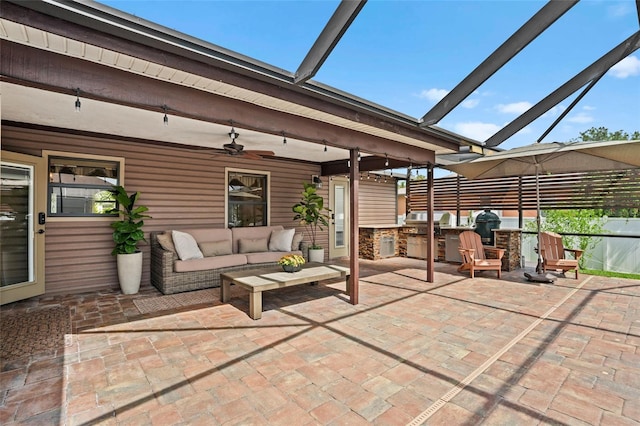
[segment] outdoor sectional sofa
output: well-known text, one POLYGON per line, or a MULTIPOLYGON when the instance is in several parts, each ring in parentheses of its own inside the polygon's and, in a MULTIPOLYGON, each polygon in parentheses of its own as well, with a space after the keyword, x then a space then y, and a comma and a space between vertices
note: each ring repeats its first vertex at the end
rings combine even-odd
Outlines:
POLYGON ((211 228, 191 229, 176 231, 152 232, 150 236, 151 252, 151 283, 164 294, 170 294, 220 286, 220 273, 277 265, 277 261, 284 255, 293 253, 303 255, 305 244, 302 240, 302 234, 295 233, 295 229, 285 229, 281 226, 260 226, 262 227, 224 228, 211 228))

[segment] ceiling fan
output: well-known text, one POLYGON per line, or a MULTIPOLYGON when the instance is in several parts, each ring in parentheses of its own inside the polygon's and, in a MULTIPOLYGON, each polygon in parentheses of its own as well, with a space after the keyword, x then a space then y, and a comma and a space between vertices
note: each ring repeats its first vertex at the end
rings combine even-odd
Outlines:
POLYGON ((244 145, 237 143, 236 140, 239 136, 239 132, 238 134, 232 124, 232 129, 228 134, 231 139, 231 142, 223 145, 225 152, 229 155, 235 156, 239 155, 243 156, 247 158, 260 159, 264 156, 275 156, 274 152, 270 151, 262 150, 244 150, 244 145))

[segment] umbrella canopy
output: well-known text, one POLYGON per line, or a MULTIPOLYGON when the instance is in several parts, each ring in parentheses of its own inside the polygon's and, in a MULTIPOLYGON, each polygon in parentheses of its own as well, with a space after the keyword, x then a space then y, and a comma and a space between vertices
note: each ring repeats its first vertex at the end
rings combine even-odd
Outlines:
MULTIPOLYGON (((633 141, 603 141, 597 142, 587 141, 562 143, 558 142, 548 143, 538 143, 501 152, 461 163, 444 165, 442 167, 462 175, 469 179, 477 179, 503 177, 536 175, 538 247, 540 244, 540 214, 539 187, 538 178, 539 174, 584 172, 633 169, 640 167, 640 140, 633 141)), ((538 252, 538 265, 536 269, 540 273, 542 261, 538 252)), ((547 277, 536 280, 547 281, 547 277)))
POLYGON ((635 141, 567 142, 537 143, 501 152, 461 163, 444 165, 443 167, 471 179, 518 176, 533 176, 538 172, 543 174, 554 173, 565 173, 630 169, 640 167, 640 139, 635 141))

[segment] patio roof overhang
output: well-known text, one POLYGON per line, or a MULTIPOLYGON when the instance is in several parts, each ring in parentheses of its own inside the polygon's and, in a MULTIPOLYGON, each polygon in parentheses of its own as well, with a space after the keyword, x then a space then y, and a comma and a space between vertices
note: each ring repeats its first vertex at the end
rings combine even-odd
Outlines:
POLYGON ((228 134, 232 121, 241 135, 240 140, 248 150, 270 150, 278 157, 326 163, 349 160, 349 150, 358 149, 364 157, 374 155, 384 160, 363 162, 360 171, 377 170, 388 157, 398 167, 414 164, 434 164, 436 154, 455 154, 463 145, 476 145, 474 141, 433 126, 422 128, 418 120, 310 80, 295 85, 295 75, 96 3, 81 3, 54 0, 46 2, 3 2, 3 15, 0 19, 2 90, 5 100, 2 113, 3 121, 107 134, 144 140, 187 145, 200 149, 218 150, 229 141, 228 134), (83 103, 82 119, 74 112, 73 105, 78 92, 83 103), (170 120, 168 129, 162 124, 165 107, 170 120))

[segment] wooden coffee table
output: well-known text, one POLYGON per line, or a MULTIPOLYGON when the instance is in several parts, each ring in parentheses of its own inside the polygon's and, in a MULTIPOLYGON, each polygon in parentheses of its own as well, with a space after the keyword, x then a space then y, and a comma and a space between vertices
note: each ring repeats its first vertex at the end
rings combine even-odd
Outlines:
POLYGON ((312 264, 307 264, 301 271, 290 273, 282 271, 281 267, 273 267, 225 273, 221 274, 221 287, 220 298, 223 303, 228 302, 230 297, 230 285, 234 284, 250 291, 249 316, 255 320, 260 319, 262 314, 262 292, 274 289, 338 278, 345 278, 347 294, 349 289, 350 272, 349 268, 334 265, 312 264))

